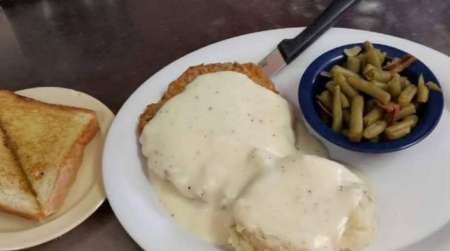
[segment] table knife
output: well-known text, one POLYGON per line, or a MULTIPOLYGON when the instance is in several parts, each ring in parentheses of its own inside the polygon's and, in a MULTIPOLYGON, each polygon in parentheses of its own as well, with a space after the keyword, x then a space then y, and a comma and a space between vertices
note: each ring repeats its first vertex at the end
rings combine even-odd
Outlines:
POLYGON ((280 42, 277 47, 262 60, 259 64, 269 76, 273 76, 297 57, 302 52, 326 31, 341 17, 344 12, 360 0, 333 0, 320 16, 314 20, 312 24, 304 29, 299 35, 291 39, 285 39, 280 42))

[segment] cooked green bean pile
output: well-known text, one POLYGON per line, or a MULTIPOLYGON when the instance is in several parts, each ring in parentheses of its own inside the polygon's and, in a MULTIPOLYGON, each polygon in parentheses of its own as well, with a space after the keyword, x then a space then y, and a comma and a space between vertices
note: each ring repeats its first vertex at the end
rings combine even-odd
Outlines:
POLYGON ((359 142, 364 139, 373 142, 377 142, 383 137, 389 140, 399 139, 407 135, 417 125, 419 118, 416 114, 418 107, 428 102, 430 91, 441 91, 438 85, 430 81, 426 82, 421 74, 417 80, 417 84, 413 84, 410 80, 399 74, 416 60, 411 54, 401 58, 388 59, 387 54, 374 47, 371 43, 366 41, 362 46, 346 49, 344 53, 346 58, 344 65, 334 65, 326 75, 332 79, 325 84, 325 89, 316 97, 317 103, 322 112, 321 117, 334 131, 344 134, 353 142, 359 142))

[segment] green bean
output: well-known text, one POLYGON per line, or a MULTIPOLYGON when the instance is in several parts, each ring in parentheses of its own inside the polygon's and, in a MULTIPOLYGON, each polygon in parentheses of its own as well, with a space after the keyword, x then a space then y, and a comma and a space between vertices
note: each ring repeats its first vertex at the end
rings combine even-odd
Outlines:
POLYGON ((378 54, 379 59, 381 63, 382 66, 385 60, 387 55, 386 52, 383 52, 377 49, 376 50, 378 54))
POLYGON ((417 115, 410 115, 403 119, 403 122, 411 124, 411 128, 414 128, 417 124, 419 119, 417 115))
POLYGON ((334 92, 334 88, 336 84, 335 83, 335 82, 331 80, 331 81, 326 82, 325 87, 329 92, 334 92))
POLYGON ((365 53, 362 53, 358 55, 357 58, 359 59, 360 63, 360 73, 362 69, 364 69, 367 64, 367 57, 365 53))
POLYGON ((388 82, 388 91, 391 95, 393 97, 398 97, 402 91, 402 86, 400 80, 400 75, 398 74, 394 74, 393 78, 388 82))
POLYGON ((377 68, 370 64, 366 64, 362 71, 363 76, 368 80, 374 80, 375 78, 375 73, 377 70, 377 68))
POLYGON ((390 94, 382 89, 376 86, 371 84, 365 80, 361 79, 362 78, 349 77, 348 79, 348 83, 354 88, 366 94, 375 98, 381 102, 381 103, 385 104, 389 102, 391 98, 390 94))
MULTIPOLYGON (((398 122, 386 128, 386 133, 392 134, 393 133, 397 131, 401 130, 405 128, 410 128, 417 123, 417 120, 412 119, 414 118, 406 119, 406 118, 400 122, 398 122)), ((414 116, 416 115, 411 115, 414 116)))
POLYGON ((417 85, 400 73, 416 60, 411 54, 401 58, 390 58, 387 53, 377 48, 371 42, 367 41, 360 46, 344 50, 345 61, 343 65, 335 65, 327 72, 321 75, 332 79, 325 84, 325 90, 316 97, 316 101, 321 110, 320 115, 327 125, 353 142, 364 140, 368 142, 378 142, 382 140, 393 140, 406 136, 420 122, 416 111, 423 103, 427 103, 432 97, 429 91, 441 91, 440 85, 430 81, 426 82, 422 74, 418 78, 417 85))
POLYGON ((349 138, 351 141, 358 142, 361 140, 363 131, 363 119, 364 101, 363 97, 359 95, 353 97, 351 104, 350 128, 349 133, 349 138))
POLYGON ((383 120, 379 120, 374 123, 366 128, 363 133, 364 138, 369 139, 371 139, 376 137, 380 135, 384 131, 387 126, 387 122, 383 120))
POLYGON ((348 128, 350 124, 350 111, 348 109, 344 109, 342 113, 343 117, 342 115, 344 123, 348 128))
POLYGON ((417 97, 417 102, 421 103, 425 103, 428 102, 429 96, 429 90, 427 86, 426 87, 425 83, 422 73, 419 78, 418 84, 417 97))
POLYGON ((402 91, 404 89, 409 85, 411 85, 411 83, 408 78, 404 77, 402 77, 401 76, 400 81, 402 87, 402 91))
POLYGON ((401 108, 401 109, 398 113, 394 115, 394 121, 396 121, 404 118, 408 116, 416 113, 416 107, 415 105, 411 103, 401 108))
POLYGON ((433 91, 442 92, 442 91, 439 85, 431 81, 428 81, 426 84, 429 89, 433 91))
POLYGON ((364 67, 363 72, 363 74, 366 79, 371 80, 375 80, 383 82, 387 82, 392 78, 392 74, 390 72, 386 71, 384 71, 370 64, 368 64, 364 67))
MULTIPOLYGON (((341 90, 340 96, 341 102, 343 108, 348 108, 350 106, 348 98, 345 95, 341 90)), ((336 85, 334 81, 330 81, 325 84, 326 89, 332 93, 334 93, 336 85)))
POLYGON ((344 49, 344 53, 345 55, 350 57, 355 56, 357 56, 362 50, 362 48, 358 46, 356 46, 348 49, 344 49))
POLYGON ((359 72, 361 68, 361 62, 359 58, 354 56, 348 56, 346 62, 346 68, 355 73, 359 73, 359 72))
POLYGON ((362 46, 364 47, 362 48, 366 51, 373 49, 374 49, 374 48, 373 44, 369 41, 365 41, 362 46))
POLYGON ((416 86, 411 84, 412 85, 408 85, 401 93, 398 97, 398 103, 399 103, 401 107, 403 107, 409 104, 417 93, 417 88, 416 86))
POLYGON ((341 91, 340 86, 336 86, 334 89, 333 100, 333 104, 332 111, 333 117, 332 128, 335 132, 339 132, 342 128, 342 112, 341 95, 341 91))
POLYGON ((333 74, 333 78, 336 84, 340 86, 343 93, 350 98, 352 98, 357 95, 358 95, 358 93, 347 81, 344 75, 338 72, 336 72, 333 74))
POLYGON ((316 97, 326 108, 331 110, 332 106, 332 102, 330 92, 327 90, 326 90, 321 93, 321 94, 316 97))
POLYGON ((374 66, 379 69, 381 69, 382 62, 380 62, 380 59, 378 54, 376 50, 374 49, 370 49, 366 51, 367 59, 367 64, 370 64, 374 66))
MULTIPOLYGON (((345 94, 341 92, 340 94, 341 102, 343 108, 348 108, 350 105, 350 103, 348 99, 345 95, 345 94)), ((339 87, 338 85, 337 87, 339 87)))
POLYGON ((424 74, 420 74, 418 80, 418 85, 421 84, 425 84, 425 81, 423 75, 424 74))
POLYGON ((384 110, 382 108, 378 107, 374 107, 371 111, 364 116, 363 121, 365 126, 369 126, 378 120, 382 118, 384 114, 384 110))
POLYGON ((335 75, 333 74, 339 73, 343 75, 345 76, 343 77, 348 77, 352 76, 354 77, 358 77, 358 74, 347 69, 341 66, 337 65, 336 65, 334 66, 333 66, 330 72, 332 75, 333 76, 335 75))
POLYGON ((388 90, 388 85, 385 83, 379 81, 373 80, 369 82, 372 84, 373 84, 378 87, 386 91, 388 90))
POLYGON ((411 127, 406 127, 399 130, 391 132, 385 131, 386 138, 390 140, 393 140, 401 138, 405 136, 411 132, 411 127))

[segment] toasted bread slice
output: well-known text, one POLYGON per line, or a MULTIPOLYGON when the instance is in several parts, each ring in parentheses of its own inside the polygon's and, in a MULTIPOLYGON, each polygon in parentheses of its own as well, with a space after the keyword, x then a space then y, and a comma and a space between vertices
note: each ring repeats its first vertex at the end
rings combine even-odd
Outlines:
POLYGON ((32 190, 29 185, 26 177, 10 149, 7 146, 6 138, 2 130, 0 128, 0 209, 9 213, 12 213, 27 218, 36 220, 41 219, 42 215, 39 205, 32 190))
POLYGON ((138 129, 139 133, 141 133, 146 124, 150 121, 162 106, 168 100, 184 91, 185 87, 193 81, 198 76, 204 74, 222 71, 233 71, 245 74, 257 84, 262 86, 272 91, 276 92, 276 89, 273 83, 270 79, 262 70, 258 65, 251 63, 242 64, 234 63, 219 63, 215 64, 210 64, 193 66, 187 69, 182 75, 172 82, 170 84, 168 88, 159 102, 148 105, 145 111, 141 115, 139 120, 138 129))
POLYGON ((85 109, 45 103, 15 94, 9 91, 0 91, 0 123, 9 140, 9 145, 17 158, 33 189, 43 212, 46 216, 52 214, 61 206, 67 193, 77 174, 85 147, 98 131, 98 126, 95 112, 85 109))

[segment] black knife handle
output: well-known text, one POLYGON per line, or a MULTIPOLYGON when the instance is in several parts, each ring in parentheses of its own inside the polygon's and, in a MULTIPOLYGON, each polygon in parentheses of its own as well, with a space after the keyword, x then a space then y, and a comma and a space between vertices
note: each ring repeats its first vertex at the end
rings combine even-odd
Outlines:
POLYGON ((284 39, 278 44, 278 48, 282 55, 286 63, 288 64, 292 61, 303 51, 312 43, 326 31, 336 22, 343 12, 360 0, 333 0, 331 3, 319 17, 313 21, 313 23, 309 26, 302 32, 294 38, 290 39, 284 39))

